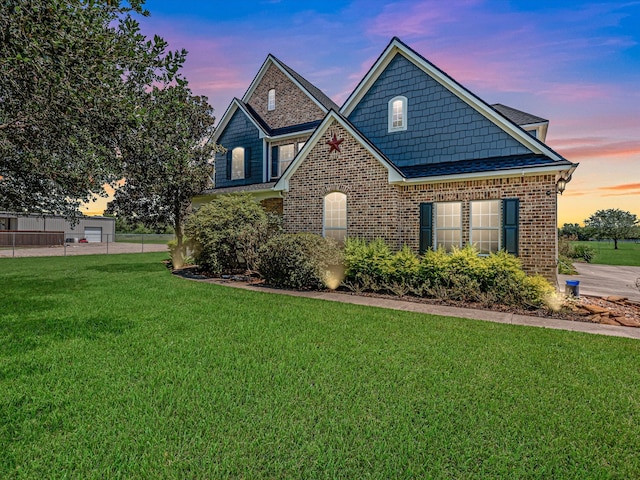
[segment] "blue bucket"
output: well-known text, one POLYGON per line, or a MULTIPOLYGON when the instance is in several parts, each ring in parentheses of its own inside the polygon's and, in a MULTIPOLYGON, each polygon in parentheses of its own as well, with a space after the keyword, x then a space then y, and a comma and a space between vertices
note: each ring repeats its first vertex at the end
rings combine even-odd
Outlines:
POLYGON ((565 290, 565 294, 568 296, 579 297, 579 284, 580 282, 576 280, 567 280, 566 283, 565 290))

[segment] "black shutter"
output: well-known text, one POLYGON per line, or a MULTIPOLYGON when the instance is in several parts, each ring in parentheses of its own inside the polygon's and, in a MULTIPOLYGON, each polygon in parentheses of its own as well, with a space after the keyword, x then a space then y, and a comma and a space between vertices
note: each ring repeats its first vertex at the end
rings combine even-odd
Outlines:
POLYGON ((278 156, 279 151, 277 146, 275 146, 271 148, 271 178, 276 178, 278 177, 278 173, 279 155, 278 156))
POLYGON ((420 226, 419 249, 421 254, 432 248, 433 244, 433 203, 420 203, 420 226))
POLYGON ((226 176, 227 180, 230 180, 232 176, 231 174, 232 172, 232 150, 228 148, 226 155, 227 155, 226 160, 226 176))
POLYGON ((505 199, 503 202, 502 229, 503 229, 503 249, 509 253, 518 256, 519 252, 519 199, 505 199))
POLYGON ((251 177, 251 148, 247 147, 244 150, 244 178, 246 178, 247 179, 251 177))

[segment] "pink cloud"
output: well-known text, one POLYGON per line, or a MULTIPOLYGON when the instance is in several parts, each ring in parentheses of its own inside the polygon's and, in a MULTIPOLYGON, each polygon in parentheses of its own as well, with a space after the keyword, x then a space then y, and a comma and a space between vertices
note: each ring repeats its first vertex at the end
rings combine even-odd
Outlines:
POLYGON ((622 184, 604 187, 599 187, 598 190, 607 192, 608 191, 614 191, 612 192, 603 194, 602 197, 617 196, 640 195, 640 183, 633 183, 629 184, 622 184))
POLYGON ((585 158, 620 157, 624 157, 633 160, 631 157, 636 157, 640 156, 640 140, 620 140, 604 137, 585 137, 581 138, 574 138, 558 139, 554 140, 552 146, 562 154, 568 158, 576 159, 585 158))

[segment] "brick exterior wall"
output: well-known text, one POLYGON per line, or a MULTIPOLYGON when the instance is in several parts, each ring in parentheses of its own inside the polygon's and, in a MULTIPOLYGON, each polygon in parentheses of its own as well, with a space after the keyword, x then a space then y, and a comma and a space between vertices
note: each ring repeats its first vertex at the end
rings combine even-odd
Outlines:
POLYGON ((277 67, 271 64, 255 89, 248 102, 251 106, 269 126, 273 129, 324 119, 325 113, 318 105, 277 67), (268 93, 269 89, 275 89, 275 110, 268 111, 268 93))
POLYGON ((319 140, 289 181, 289 191, 284 193, 283 211, 285 230, 291 233, 303 231, 322 234, 323 228, 323 199, 329 192, 338 191, 347 195, 347 231, 349 236, 369 239, 382 238, 396 248, 400 248, 399 221, 398 217, 399 189, 388 185, 388 172, 368 151, 343 128, 334 121, 319 140), (327 143, 335 133, 338 138, 344 139, 340 146, 341 152, 328 153, 330 148, 327 143))
POLYGON ((285 230, 291 233, 303 231, 322 234, 323 226, 323 200, 325 195, 333 191, 339 191, 347 195, 347 236, 369 239, 382 238, 396 249, 405 244, 417 251, 419 247, 419 203, 424 202, 462 201, 463 245, 469 243, 470 201, 520 198, 519 255, 526 273, 539 273, 552 282, 556 281, 557 233, 555 175, 548 175, 448 182, 418 185, 389 185, 387 170, 355 139, 335 121, 319 140, 289 181, 289 192, 284 192, 283 211, 285 230), (334 134, 343 139, 340 152, 328 153, 330 147, 326 143, 334 134))
POLYGON ((462 202, 462 235, 463 245, 469 243, 470 209, 469 202, 476 200, 494 200, 516 198, 520 199, 519 222, 519 257, 526 272, 532 274, 537 273, 554 282, 556 278, 557 236, 557 197, 555 191, 555 175, 540 175, 534 176, 451 182, 423 185, 400 186, 402 203, 400 214, 402 221, 401 232, 402 242, 417 250, 419 246, 419 203, 424 202, 444 202, 457 201, 462 202))

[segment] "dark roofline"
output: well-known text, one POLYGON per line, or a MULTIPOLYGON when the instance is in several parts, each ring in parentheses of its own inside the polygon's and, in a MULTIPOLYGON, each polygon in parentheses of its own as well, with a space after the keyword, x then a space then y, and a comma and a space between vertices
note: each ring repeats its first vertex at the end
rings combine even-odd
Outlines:
POLYGON ((541 123, 548 123, 549 120, 503 104, 497 103, 491 105, 498 113, 520 126, 541 123))
POLYGON ((400 169, 405 177, 409 179, 448 176, 490 172, 498 172, 510 170, 520 170, 525 171, 532 168, 549 167, 570 167, 575 165, 566 160, 552 160, 548 156, 541 154, 526 154, 524 155, 517 155, 458 161, 443 162, 421 165, 402 167, 400 169))
POLYGON ((339 107, 336 103, 317 87, 302 76, 275 56, 270 54, 280 65, 306 89, 309 94, 313 97, 328 110, 334 109, 335 110, 339 109, 339 107))

